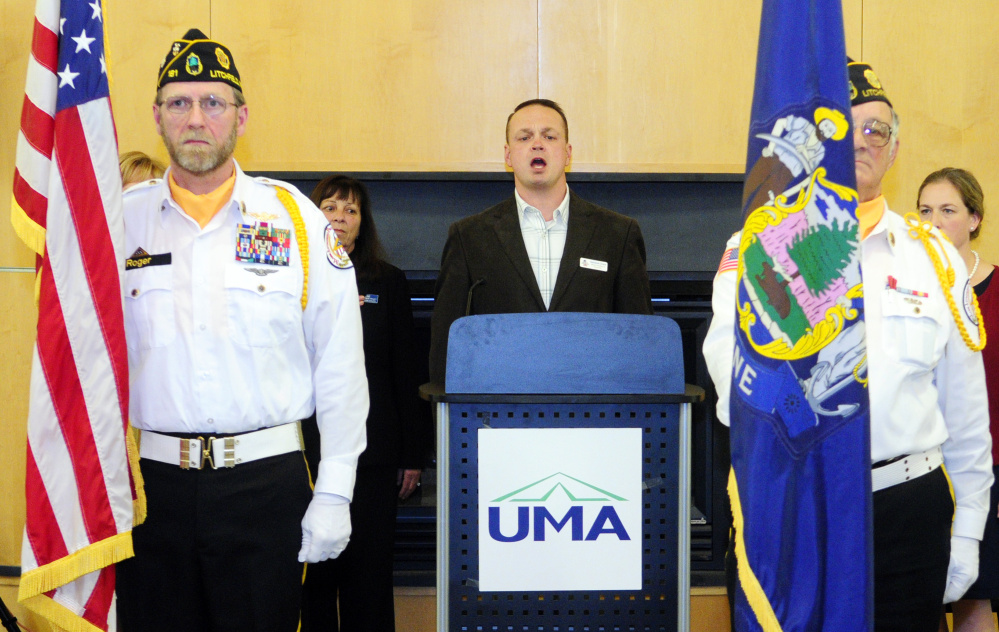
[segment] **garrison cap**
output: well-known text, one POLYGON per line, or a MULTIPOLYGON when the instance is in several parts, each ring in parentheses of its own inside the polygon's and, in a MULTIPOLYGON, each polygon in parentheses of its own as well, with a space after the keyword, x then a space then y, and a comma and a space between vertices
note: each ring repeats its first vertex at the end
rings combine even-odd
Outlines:
POLYGON ((872 101, 882 101, 890 107, 893 107, 879 79, 869 64, 854 61, 848 58, 848 68, 850 87, 851 107, 872 101))
POLYGON ((229 49, 220 43, 210 39, 198 29, 190 29, 183 37, 173 43, 160 68, 157 86, 157 91, 169 82, 220 82, 227 83, 235 89, 242 91, 240 77, 229 49))

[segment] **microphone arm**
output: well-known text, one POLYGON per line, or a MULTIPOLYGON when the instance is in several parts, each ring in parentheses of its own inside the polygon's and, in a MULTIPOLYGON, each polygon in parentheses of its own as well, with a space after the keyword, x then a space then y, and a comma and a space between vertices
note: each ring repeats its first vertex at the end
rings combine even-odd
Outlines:
POLYGON ((465 316, 471 315, 471 310, 473 291, 480 285, 485 283, 486 279, 484 278, 480 278, 473 283, 469 289, 467 294, 466 309, 465 316))

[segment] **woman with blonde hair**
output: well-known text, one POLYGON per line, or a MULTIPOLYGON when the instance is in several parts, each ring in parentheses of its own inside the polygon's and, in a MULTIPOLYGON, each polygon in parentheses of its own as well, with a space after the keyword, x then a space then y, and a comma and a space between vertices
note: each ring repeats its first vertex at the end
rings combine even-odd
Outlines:
POLYGON ((166 168, 158 161, 140 151, 130 151, 121 155, 119 161, 124 190, 135 184, 148 180, 163 177, 166 168))

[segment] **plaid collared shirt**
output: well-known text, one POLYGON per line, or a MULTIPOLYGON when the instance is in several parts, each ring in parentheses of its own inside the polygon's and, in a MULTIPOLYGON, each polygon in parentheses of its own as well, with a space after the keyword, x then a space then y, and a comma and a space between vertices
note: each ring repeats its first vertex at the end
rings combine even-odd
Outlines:
POLYGON ((569 209, 569 193, 567 189, 564 199, 556 209, 552 221, 545 221, 540 211, 526 203, 515 189, 515 197, 524 243, 546 308, 550 307, 551 298, 557 278, 566 240, 569 209))

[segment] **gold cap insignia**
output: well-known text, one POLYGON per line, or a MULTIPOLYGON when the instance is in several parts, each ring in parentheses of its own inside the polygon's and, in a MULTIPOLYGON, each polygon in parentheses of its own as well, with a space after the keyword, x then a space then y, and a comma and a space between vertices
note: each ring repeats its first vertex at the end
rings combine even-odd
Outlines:
POLYGON ((215 50, 216 57, 219 63, 224 69, 228 70, 230 67, 230 62, 229 58, 223 50, 219 46, 215 50))
POLYGON ((882 89, 882 86, 877 76, 872 69, 866 69, 864 72, 864 76, 873 87, 878 89, 882 89))

